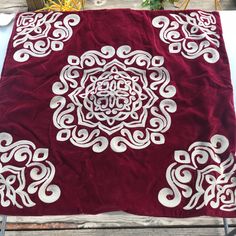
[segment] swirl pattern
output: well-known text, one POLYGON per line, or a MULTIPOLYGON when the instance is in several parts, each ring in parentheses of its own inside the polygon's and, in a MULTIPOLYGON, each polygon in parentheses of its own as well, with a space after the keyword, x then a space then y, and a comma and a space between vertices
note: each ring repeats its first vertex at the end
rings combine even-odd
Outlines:
POLYGON ((33 200, 37 194, 40 200, 45 203, 52 203, 58 200, 61 194, 60 188, 57 185, 51 184, 55 174, 55 167, 51 162, 47 160, 48 156, 48 149, 44 148, 38 148, 31 142, 26 140, 22 140, 14 142, 12 136, 8 133, 1 132, 0 135, 0 203, 2 207, 7 207, 11 205, 18 207, 16 208, 31 207, 37 205, 33 200))
POLYGON ((209 63, 215 63, 219 60, 220 56, 218 50, 216 49, 220 47, 220 40, 219 42, 220 35, 216 31, 216 20, 215 16, 211 13, 197 11, 197 12, 173 14, 169 14, 175 19, 171 21, 168 17, 164 16, 160 16, 153 18, 152 25, 157 28, 160 28, 160 39, 164 42, 169 45, 169 53, 181 53, 181 55, 188 59, 194 59, 203 56, 204 60, 209 63))
POLYGON ((128 146, 134 149, 142 149, 150 145, 150 143, 161 144, 165 142, 164 133, 170 128, 171 122, 170 113, 174 113, 177 109, 176 104, 171 98, 175 95, 176 91, 175 87, 170 84, 170 76, 168 71, 163 65, 165 60, 160 56, 153 56, 149 53, 141 50, 132 51, 128 45, 123 45, 116 50, 111 46, 103 46, 100 51, 91 50, 86 52, 79 57, 71 55, 68 58, 68 64, 62 70, 60 76, 60 81, 54 83, 52 89, 55 95, 51 101, 50 107, 55 110, 53 118, 53 122, 58 131, 56 139, 60 141, 70 140, 71 143, 79 147, 92 147, 94 152, 102 152, 109 146, 115 152, 125 152, 128 146))
POLYGON ((211 138, 210 142, 196 142, 189 146, 188 151, 180 150, 175 151, 174 156, 175 162, 169 166, 166 172, 166 179, 171 188, 164 188, 159 192, 158 197, 159 202, 164 206, 172 208, 178 206, 183 199, 185 206, 182 208, 185 210, 200 209, 206 206, 224 211, 236 211, 236 169, 235 158, 233 154, 231 154, 227 157, 225 157, 224 153, 227 149, 229 145, 229 141, 225 136, 216 134, 211 138))
POLYGON ((53 51, 61 51, 64 46, 64 42, 68 41, 71 37, 73 33, 72 26, 76 26, 80 22, 80 18, 77 14, 73 14, 63 15, 63 13, 57 12, 50 12, 45 14, 39 13, 28 12, 20 14, 17 20, 16 25, 16 34, 13 39, 13 46, 16 50, 13 56, 14 60, 18 62, 23 62, 28 61, 30 57, 44 57, 48 55, 53 51), (58 20, 63 16, 63 21, 58 20))

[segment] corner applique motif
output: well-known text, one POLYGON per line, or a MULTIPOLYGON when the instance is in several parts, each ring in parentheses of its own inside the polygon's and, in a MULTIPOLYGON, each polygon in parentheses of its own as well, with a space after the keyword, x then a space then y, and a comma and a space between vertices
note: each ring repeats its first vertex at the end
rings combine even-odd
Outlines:
POLYGON ((13 47, 15 48, 15 52, 13 56, 14 60, 18 62, 23 62, 28 61, 30 57, 44 57, 49 55, 53 51, 61 51, 64 47, 64 43, 70 39, 73 35, 73 31, 72 26, 78 25, 80 21, 80 17, 76 14, 63 15, 63 13, 57 12, 50 12, 46 14, 38 13, 29 12, 20 14, 17 20, 16 25, 16 34, 13 39, 13 47), (63 16, 63 20, 61 21, 57 19, 61 16, 63 16))
POLYGON ((175 151, 174 156, 175 162, 169 166, 166 172, 166 178, 170 188, 164 188, 159 192, 158 197, 159 202, 166 207, 173 208, 178 206, 182 201, 185 203, 184 210, 200 209, 206 206, 224 211, 236 211, 236 167, 234 154, 225 157, 224 153, 227 149, 229 145, 229 141, 225 136, 217 134, 213 136, 209 142, 196 142, 189 146, 188 151, 180 150, 175 151))
POLYGON ((12 136, 8 133, 1 132, 0 135, 0 203, 2 207, 7 207, 11 205, 18 207, 16 208, 32 207, 37 204, 32 200, 36 194, 43 203, 52 203, 58 200, 61 194, 60 188, 57 185, 51 184, 55 174, 55 167, 51 162, 47 160, 49 152, 47 148, 38 148, 31 142, 27 140, 22 140, 14 142, 12 136))
POLYGON ((161 40, 170 46, 168 48, 170 53, 180 53, 184 57, 188 59, 194 59, 203 56, 204 60, 209 63, 215 63, 219 60, 220 56, 218 50, 216 49, 220 47, 220 40, 219 42, 220 35, 216 31, 216 20, 215 16, 211 13, 199 11, 195 12, 192 12, 188 14, 183 13, 175 14, 169 14, 176 19, 172 20, 165 16, 158 16, 153 19, 152 24, 155 27, 160 29, 159 35, 161 40))

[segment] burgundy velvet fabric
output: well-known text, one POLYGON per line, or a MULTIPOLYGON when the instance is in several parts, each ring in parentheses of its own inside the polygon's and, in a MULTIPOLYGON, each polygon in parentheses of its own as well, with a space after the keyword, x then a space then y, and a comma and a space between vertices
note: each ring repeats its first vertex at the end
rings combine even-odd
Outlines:
POLYGON ((0 83, 0 213, 8 215, 43 215, 92 214, 120 210, 139 215, 174 217, 207 216, 236 217, 236 170, 235 147, 235 118, 228 60, 224 44, 219 14, 200 11, 138 11, 127 9, 106 10, 59 13, 25 13, 17 15, 8 48, 0 83))

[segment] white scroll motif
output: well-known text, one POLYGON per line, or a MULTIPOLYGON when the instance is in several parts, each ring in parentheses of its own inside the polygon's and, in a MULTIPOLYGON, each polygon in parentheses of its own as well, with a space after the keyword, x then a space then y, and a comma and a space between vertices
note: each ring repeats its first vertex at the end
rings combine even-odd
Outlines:
POLYGON ((86 52, 79 57, 70 55, 68 58, 68 64, 62 70, 60 76, 60 81, 53 84, 52 90, 55 95, 51 102, 50 107, 55 110, 53 118, 54 126, 59 130, 56 138, 59 142, 69 140, 73 145, 85 148, 91 146, 94 152, 102 152, 109 147, 116 152, 126 152, 127 146, 134 149, 142 149, 148 146, 152 143, 157 144, 161 144, 165 142, 164 133, 170 128, 171 122, 170 113, 176 112, 176 104, 171 98, 175 95, 176 91, 175 87, 170 84, 170 74, 164 66, 164 58, 160 56, 153 56, 147 52, 140 50, 134 50, 133 52, 129 46, 123 45, 116 50, 111 46, 103 46, 100 51, 92 50, 86 52))
POLYGON ((61 51, 64 47, 64 42, 70 39, 73 33, 72 26, 76 26, 80 21, 80 17, 76 14, 70 14, 63 16, 64 13, 56 12, 50 12, 45 14, 39 13, 28 12, 20 14, 17 20, 16 25, 16 34, 13 39, 13 46, 16 50, 13 57, 15 61, 19 62, 23 62, 27 61, 31 57, 44 57, 48 55, 53 51, 61 51), (64 20, 59 20, 62 15, 64 20))
POLYGON ((169 166, 166 172, 166 177, 170 188, 164 188, 159 192, 158 197, 159 202, 163 205, 170 208, 177 207, 183 200, 184 204, 183 210, 189 210, 194 209, 198 210, 206 206, 224 211, 236 211, 236 163, 235 156, 231 154, 227 156, 223 154, 227 149, 229 145, 229 141, 225 136, 216 134, 211 138, 210 142, 196 142, 189 146, 188 151, 181 150, 175 151, 174 156, 175 162, 169 166))
POLYGON ((158 16, 154 18, 152 22, 153 26, 160 29, 159 35, 161 40, 167 44, 169 44, 169 53, 179 53, 186 58, 190 59, 194 59, 203 56, 204 60, 209 63, 214 63, 218 61, 220 57, 218 50, 216 49, 220 47, 219 35, 216 31, 216 20, 215 16, 211 13, 201 11, 197 11, 197 12, 170 14, 176 20, 172 20, 165 16, 158 16))
POLYGON ((38 148, 31 142, 26 140, 22 140, 14 142, 12 136, 8 133, 1 132, 0 135, 0 203, 2 207, 15 206, 18 208, 31 207, 35 206, 36 204, 33 199, 35 199, 35 195, 37 194, 40 200, 45 203, 52 203, 58 200, 61 194, 60 188, 57 185, 51 184, 55 174, 55 168, 51 162, 47 160, 48 156, 48 149, 44 148, 38 148))

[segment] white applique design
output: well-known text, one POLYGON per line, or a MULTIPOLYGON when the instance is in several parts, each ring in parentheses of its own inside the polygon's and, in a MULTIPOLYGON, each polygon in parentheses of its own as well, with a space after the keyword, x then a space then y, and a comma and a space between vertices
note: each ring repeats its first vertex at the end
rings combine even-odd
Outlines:
POLYGON ((52 89, 55 96, 51 101, 50 107, 55 110, 53 118, 53 122, 58 131, 56 139, 59 141, 71 140, 69 141, 76 146, 85 148, 91 146, 94 152, 102 152, 110 145, 111 149, 116 152, 125 152, 128 146, 134 149, 142 149, 148 146, 152 143, 157 144, 162 144, 165 142, 164 133, 170 128, 171 120, 169 113, 174 113, 176 110, 176 104, 171 98, 175 95, 176 91, 175 86, 169 85, 170 77, 169 73, 163 65, 165 59, 160 56, 153 56, 145 51, 139 50, 131 51, 130 47, 126 45, 120 47, 116 50, 111 46, 105 46, 99 51, 92 50, 86 52, 79 57, 73 56, 68 56, 68 64, 62 70, 60 76, 60 82, 55 82, 52 89))
POLYGON ((13 39, 13 46, 16 51, 13 56, 15 61, 19 62, 23 62, 27 61, 30 57, 44 57, 48 55, 53 51, 61 51, 64 46, 64 42, 68 41, 71 37, 73 33, 72 26, 76 26, 80 21, 80 17, 76 14, 69 14, 64 16, 62 21, 58 20, 59 17, 63 15, 63 13, 57 12, 50 12, 45 14, 39 13, 28 12, 20 14, 17 20, 16 25, 16 34, 13 39))
POLYGON ((216 20, 215 16, 211 13, 199 11, 195 12, 192 12, 188 14, 183 13, 173 14, 169 14, 176 19, 171 21, 168 17, 164 16, 158 16, 154 18, 152 22, 153 26, 160 29, 160 39, 165 43, 169 44, 169 53, 181 53, 184 57, 190 59, 194 59, 203 56, 206 62, 210 63, 214 63, 218 61, 220 56, 218 50, 216 49, 220 47, 219 37, 220 38, 219 34, 216 33, 216 20))
POLYGON ((31 142, 26 140, 22 140, 14 142, 12 136, 7 133, 0 133, 0 203, 2 207, 7 207, 11 205, 21 208, 26 207, 32 207, 36 205, 33 199, 37 193, 40 200, 45 203, 53 203, 60 197, 61 193, 60 188, 56 185, 51 184, 55 174, 55 168, 51 162, 47 161, 48 155, 48 149, 44 148, 38 148, 31 142))
POLYGON ((188 151, 181 150, 175 151, 174 156, 175 162, 169 166, 166 172, 166 177, 170 188, 165 188, 160 191, 158 195, 158 199, 161 204, 167 207, 172 208, 178 206, 183 199, 184 205, 183 210, 200 209, 206 206, 224 211, 236 211, 236 161, 233 153, 228 156, 224 155, 224 153, 227 149, 229 145, 229 141, 225 136, 219 135, 214 135, 209 142, 194 142, 188 149, 188 151))

